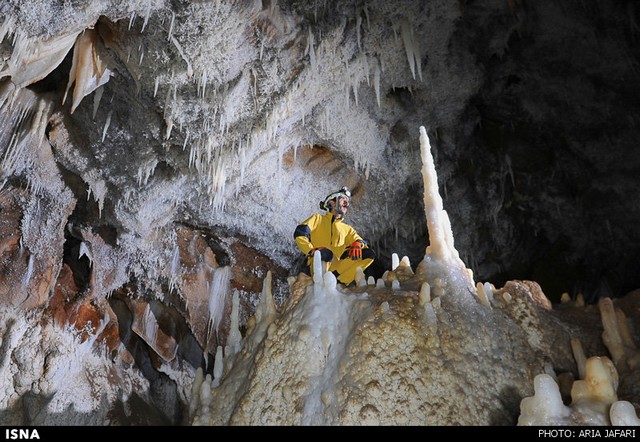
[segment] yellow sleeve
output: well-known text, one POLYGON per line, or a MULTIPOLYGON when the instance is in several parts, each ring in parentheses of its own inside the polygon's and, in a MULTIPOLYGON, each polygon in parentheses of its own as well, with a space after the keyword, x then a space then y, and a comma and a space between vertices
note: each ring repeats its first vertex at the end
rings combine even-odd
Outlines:
POLYGON ((353 242, 360 241, 363 243, 363 246, 366 246, 366 243, 351 225, 347 236, 347 246, 350 246, 353 242))

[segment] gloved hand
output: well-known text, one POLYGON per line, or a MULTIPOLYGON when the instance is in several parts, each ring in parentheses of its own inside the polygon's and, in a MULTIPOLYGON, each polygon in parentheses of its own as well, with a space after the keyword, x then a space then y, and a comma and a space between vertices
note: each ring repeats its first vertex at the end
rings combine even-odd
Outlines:
POLYGON ((353 260, 362 259, 362 251, 363 245, 360 241, 355 241, 349 246, 348 251, 348 256, 353 260))
POLYGON ((327 248, 323 246, 319 246, 321 247, 314 247, 308 254, 308 256, 313 256, 316 250, 319 250, 327 248))

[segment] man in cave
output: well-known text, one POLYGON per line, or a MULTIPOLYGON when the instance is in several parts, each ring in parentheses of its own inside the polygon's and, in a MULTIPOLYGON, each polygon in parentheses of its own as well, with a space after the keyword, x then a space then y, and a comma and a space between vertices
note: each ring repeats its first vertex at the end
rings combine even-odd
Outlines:
POLYGON ((307 263, 311 276, 313 276, 313 257, 316 250, 320 250, 320 255, 326 270, 332 272, 340 283, 348 286, 354 282, 357 268, 359 267, 364 271, 375 260, 375 254, 354 228, 343 221, 350 205, 351 192, 345 187, 341 189, 328 195, 320 204, 320 209, 326 211, 326 214, 314 214, 297 226, 294 232, 294 238, 298 247, 307 257, 307 263))

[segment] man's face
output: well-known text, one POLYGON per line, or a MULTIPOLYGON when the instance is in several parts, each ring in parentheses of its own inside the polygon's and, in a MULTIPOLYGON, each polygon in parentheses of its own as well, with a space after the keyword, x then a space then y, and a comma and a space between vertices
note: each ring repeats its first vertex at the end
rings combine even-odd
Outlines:
POLYGON ((340 196, 339 198, 338 196, 337 204, 334 205, 334 214, 340 217, 344 217, 346 214, 348 210, 349 206, 349 199, 345 197, 340 196))

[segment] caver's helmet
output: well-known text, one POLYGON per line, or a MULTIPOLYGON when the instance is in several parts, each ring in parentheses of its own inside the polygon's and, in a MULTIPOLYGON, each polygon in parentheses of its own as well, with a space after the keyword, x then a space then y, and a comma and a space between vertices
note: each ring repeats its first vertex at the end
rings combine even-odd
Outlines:
POLYGON ((320 202, 320 209, 326 211, 330 210, 329 203, 332 199, 337 203, 338 197, 343 197, 347 198, 350 202, 351 193, 347 187, 343 186, 341 189, 328 195, 324 200, 320 202))

